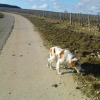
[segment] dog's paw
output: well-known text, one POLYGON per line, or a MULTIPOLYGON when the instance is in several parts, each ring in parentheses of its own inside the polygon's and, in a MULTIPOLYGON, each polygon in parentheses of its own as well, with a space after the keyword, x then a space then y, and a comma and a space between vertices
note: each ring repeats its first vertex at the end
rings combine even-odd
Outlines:
POLYGON ((47 66, 48 67, 49 67, 48 63, 47 66))
POLYGON ((52 69, 52 66, 50 66, 50 69, 52 69))
POLYGON ((50 67, 49 63, 48 65, 47 63, 47 67, 50 67))
POLYGON ((60 75, 62 75, 62 73, 60 72, 57 73, 60 75))

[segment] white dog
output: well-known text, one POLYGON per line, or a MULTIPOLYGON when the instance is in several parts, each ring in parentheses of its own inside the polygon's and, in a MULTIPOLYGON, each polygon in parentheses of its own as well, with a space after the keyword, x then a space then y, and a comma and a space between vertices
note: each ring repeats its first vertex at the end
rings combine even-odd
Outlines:
POLYGON ((68 50, 62 49, 58 47, 53 47, 51 48, 50 49, 50 58, 48 60, 48 65, 47 66, 51 68, 52 68, 52 62, 55 60, 57 60, 56 67, 57 72, 58 70, 58 74, 61 74, 60 69, 60 64, 64 63, 71 67, 72 67, 76 69, 79 74, 82 69, 80 61, 68 50))

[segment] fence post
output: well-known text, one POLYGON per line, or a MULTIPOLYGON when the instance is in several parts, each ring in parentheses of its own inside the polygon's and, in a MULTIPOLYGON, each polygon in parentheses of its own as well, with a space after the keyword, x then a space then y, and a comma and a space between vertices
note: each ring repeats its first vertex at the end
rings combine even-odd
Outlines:
POLYGON ((59 13, 57 13, 57 18, 59 21, 59 13))
POLYGON ((72 13, 70 13, 70 23, 72 26, 72 13))
POLYGON ((98 17, 97 28, 99 28, 99 14, 98 12, 98 17))
POLYGON ((44 16, 44 11, 43 13, 43 18, 44 16))
POLYGON ((60 13, 60 22, 61 20, 61 11, 60 13))
POLYGON ((81 25, 81 12, 80 14, 80 27, 81 25))
POLYGON ((77 19, 77 23, 79 20, 79 13, 78 12, 76 17, 77 19))
POLYGON ((90 15, 88 15, 88 20, 89 32, 90 30, 90 15))
POLYGON ((68 13, 67 14, 67 22, 69 20, 68 13))
POLYGON ((51 20, 51 13, 49 11, 49 17, 51 20))
POLYGON ((66 14, 66 21, 67 19, 67 12, 66 14))
POLYGON ((76 22, 76 12, 74 15, 74 22, 76 22))
POLYGON ((99 12, 98 14, 98 19, 97 28, 99 28, 98 32, 99 31, 100 33, 100 29, 99 20, 99 12))
POLYGON ((52 18, 54 18, 53 13, 52 14, 52 18))
POLYGON ((28 10, 27 13, 28 15, 28 10))
POLYGON ((38 14, 40 18, 40 13, 38 13, 38 14))

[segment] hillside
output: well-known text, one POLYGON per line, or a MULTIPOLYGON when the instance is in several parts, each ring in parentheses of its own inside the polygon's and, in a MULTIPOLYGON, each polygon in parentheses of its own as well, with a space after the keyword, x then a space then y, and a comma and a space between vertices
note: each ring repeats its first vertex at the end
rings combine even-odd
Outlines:
POLYGON ((4 4, 0 4, 0 7, 4 7, 11 8, 17 8, 22 9, 20 7, 12 5, 4 4))

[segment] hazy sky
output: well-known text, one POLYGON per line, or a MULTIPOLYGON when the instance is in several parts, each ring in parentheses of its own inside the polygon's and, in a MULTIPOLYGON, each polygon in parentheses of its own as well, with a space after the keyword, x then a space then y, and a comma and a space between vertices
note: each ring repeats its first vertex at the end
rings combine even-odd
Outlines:
POLYGON ((60 12, 64 12, 66 11, 68 12, 81 13, 79 12, 83 13, 87 13, 85 14, 92 13, 96 13, 100 12, 100 0, 0 0, 0 3, 14 5, 18 6, 25 9, 29 9, 42 10, 51 11, 60 12))

